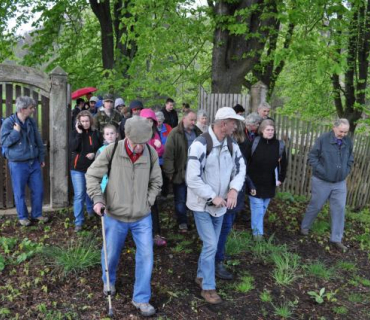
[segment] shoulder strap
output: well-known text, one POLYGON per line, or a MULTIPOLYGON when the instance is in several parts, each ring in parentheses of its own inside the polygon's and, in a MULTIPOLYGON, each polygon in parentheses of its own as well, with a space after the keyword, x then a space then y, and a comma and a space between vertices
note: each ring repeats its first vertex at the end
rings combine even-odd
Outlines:
POLYGON ((211 137, 209 133, 210 132, 206 132, 200 135, 203 136, 206 140, 206 157, 208 157, 211 152, 213 148, 213 142, 211 137))
POLYGON ((146 143, 147 148, 149 153, 150 159, 150 176, 151 174, 153 165, 152 160, 152 152, 150 147, 148 143, 146 143))
POLYGON ((253 141, 251 153, 251 157, 252 156, 256 149, 260 140, 260 136, 256 136, 253 141))
POLYGON ((283 153, 285 146, 285 145, 284 141, 280 140, 279 141, 279 161, 282 157, 283 153))
POLYGON ((233 141, 231 137, 229 136, 227 136, 227 146, 230 153, 231 157, 233 156, 233 141))
POLYGON ((115 142, 111 158, 110 159, 108 164, 108 168, 107 177, 109 178, 110 173, 111 169, 111 167, 113 159, 114 156, 117 148, 118 142, 118 140, 115 141, 117 142, 115 142))

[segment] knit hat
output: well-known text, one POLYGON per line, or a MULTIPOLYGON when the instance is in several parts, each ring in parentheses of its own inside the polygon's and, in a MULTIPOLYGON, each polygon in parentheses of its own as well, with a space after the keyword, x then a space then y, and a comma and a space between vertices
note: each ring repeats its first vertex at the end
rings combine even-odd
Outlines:
POLYGON ((144 118, 138 116, 134 116, 134 117, 128 119, 125 124, 125 133, 126 137, 130 139, 133 143, 138 144, 143 144, 147 142, 151 139, 153 133, 152 129, 152 125, 144 118))
POLYGON ((141 101, 137 100, 133 100, 132 102, 131 100, 130 106, 129 104, 130 110, 137 109, 143 109, 144 107, 141 101))
POLYGON ((115 101, 114 107, 117 108, 117 107, 123 105, 121 106, 125 105, 125 103, 123 99, 121 98, 117 98, 115 101))

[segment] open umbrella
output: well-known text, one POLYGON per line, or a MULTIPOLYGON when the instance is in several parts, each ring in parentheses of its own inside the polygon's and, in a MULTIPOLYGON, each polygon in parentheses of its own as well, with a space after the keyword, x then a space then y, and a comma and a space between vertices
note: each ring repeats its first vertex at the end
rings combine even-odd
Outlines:
POLYGON ((74 100, 80 97, 93 92, 97 91, 98 89, 94 87, 84 87, 86 88, 81 88, 77 90, 72 93, 72 99, 74 100))

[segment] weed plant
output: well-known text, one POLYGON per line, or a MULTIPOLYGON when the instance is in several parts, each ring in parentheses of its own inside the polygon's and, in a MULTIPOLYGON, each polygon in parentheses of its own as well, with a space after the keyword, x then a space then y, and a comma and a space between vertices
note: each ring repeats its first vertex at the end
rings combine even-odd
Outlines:
POLYGON ((253 277, 249 275, 244 275, 246 276, 243 276, 240 283, 235 286, 236 290, 243 293, 246 293, 254 289, 254 279, 253 277))
POLYGON ((308 275, 318 278, 326 280, 330 280, 333 276, 334 270, 334 268, 330 268, 320 261, 317 261, 304 267, 308 275))
POLYGON ((342 306, 336 306, 332 308, 333 312, 339 315, 344 315, 348 313, 348 309, 346 307, 342 306))
POLYGON ((288 252, 284 252, 280 253, 275 252, 271 255, 275 268, 273 271, 273 277, 277 284, 287 286, 294 282, 299 276, 298 274, 299 264, 299 256, 288 252))
POLYGON ((274 311, 274 315, 275 315, 284 319, 287 319, 292 317, 294 308, 295 307, 294 303, 289 301, 290 302, 284 302, 279 305, 276 305, 272 304, 274 311))
POLYGON ((327 221, 316 219, 316 220, 312 227, 312 232, 319 236, 322 236, 326 234, 330 229, 330 225, 328 221, 327 221))
POLYGON ((85 241, 83 242, 79 241, 77 242, 70 242, 67 248, 59 247, 57 246, 45 247, 43 251, 43 255, 46 259, 48 264, 53 267, 55 272, 62 274, 64 277, 71 273, 77 273, 81 271, 94 266, 100 264, 100 260, 101 254, 92 241, 85 241))
POLYGON ((229 235, 227 241, 225 248, 227 254, 232 255, 237 255, 247 251, 248 249, 252 244, 253 243, 251 234, 249 232, 243 231, 238 231, 232 230, 229 235))
POLYGON ((260 298, 262 302, 272 302, 272 299, 271 292, 267 290, 265 290, 260 294, 260 298))
POLYGON ((355 263, 350 262, 346 261, 339 261, 336 266, 340 269, 344 271, 352 272, 356 272, 357 271, 357 267, 355 263))

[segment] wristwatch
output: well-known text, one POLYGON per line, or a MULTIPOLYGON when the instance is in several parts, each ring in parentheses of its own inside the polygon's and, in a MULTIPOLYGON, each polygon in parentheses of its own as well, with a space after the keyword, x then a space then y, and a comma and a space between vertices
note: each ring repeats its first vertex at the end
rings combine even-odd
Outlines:
POLYGON ((214 205, 212 201, 212 198, 208 198, 206 201, 206 204, 209 206, 213 206, 214 205))

